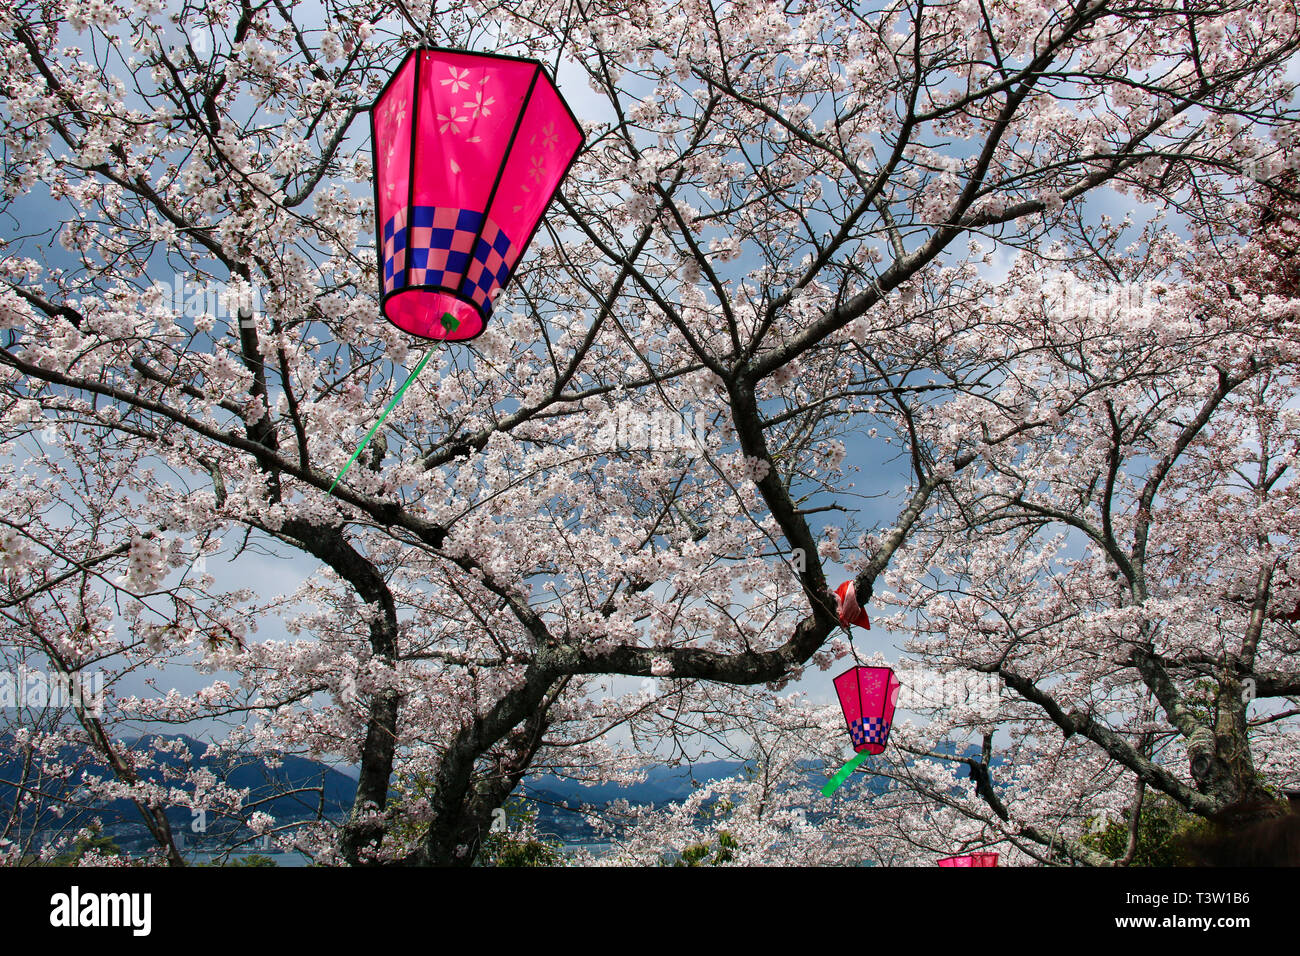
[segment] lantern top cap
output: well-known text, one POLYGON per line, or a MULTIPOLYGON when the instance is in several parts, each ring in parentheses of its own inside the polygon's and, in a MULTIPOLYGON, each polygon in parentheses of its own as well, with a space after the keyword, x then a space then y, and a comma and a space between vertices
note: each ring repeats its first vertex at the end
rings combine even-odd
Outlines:
MULTIPOLYGON (((442 47, 431 45, 419 45, 411 48, 386 81, 367 109, 370 114, 374 112, 379 103, 402 72, 402 69, 411 58, 422 53, 442 53, 494 59, 520 63, 531 63, 540 71, 540 75, 558 92, 559 88, 547 67, 542 61, 532 57, 524 57, 492 52, 484 52, 453 47, 442 47)), ((559 101, 571 119, 579 134, 580 146, 585 140, 585 131, 563 96, 558 96, 559 101)))

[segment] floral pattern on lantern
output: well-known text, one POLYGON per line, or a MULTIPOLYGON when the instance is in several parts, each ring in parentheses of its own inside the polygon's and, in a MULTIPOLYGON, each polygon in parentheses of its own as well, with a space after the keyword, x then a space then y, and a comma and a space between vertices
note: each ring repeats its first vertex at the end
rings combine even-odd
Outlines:
POLYGON ((997 852, 988 851, 944 858, 939 860, 937 865, 941 867, 996 867, 999 855, 997 852))

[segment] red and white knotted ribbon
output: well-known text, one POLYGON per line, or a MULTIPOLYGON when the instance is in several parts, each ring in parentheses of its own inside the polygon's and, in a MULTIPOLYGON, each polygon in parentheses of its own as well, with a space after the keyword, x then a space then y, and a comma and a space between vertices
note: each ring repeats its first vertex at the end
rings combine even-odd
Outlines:
POLYGON ((852 581, 847 581, 840 585, 834 593, 836 599, 838 620, 847 629, 856 624, 869 630, 870 626, 868 616, 858 603, 852 581))

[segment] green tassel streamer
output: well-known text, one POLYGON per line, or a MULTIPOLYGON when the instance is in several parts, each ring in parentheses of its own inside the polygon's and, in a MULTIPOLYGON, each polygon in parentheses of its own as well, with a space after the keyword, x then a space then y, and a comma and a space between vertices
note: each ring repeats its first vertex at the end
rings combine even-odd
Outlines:
MULTIPOLYGON (((434 349, 430 348, 394 396, 379 419, 369 431, 357 449, 332 483, 327 493, 331 495, 338 483, 359 457, 379 428, 399 402, 407 389, 418 375, 433 353, 434 349)), ((459 323, 450 313, 446 313, 440 320, 444 330, 453 331, 458 327, 459 323)))
POLYGON ((832 777, 822 789, 822 795, 828 797, 844 784, 851 775, 871 754, 865 749, 858 753, 849 761, 832 777))

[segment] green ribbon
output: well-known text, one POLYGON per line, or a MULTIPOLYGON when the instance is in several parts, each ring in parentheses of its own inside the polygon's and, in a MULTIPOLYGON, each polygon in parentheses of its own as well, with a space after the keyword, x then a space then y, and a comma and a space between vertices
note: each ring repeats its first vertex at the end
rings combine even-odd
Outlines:
MULTIPOLYGON (((434 349, 430 348, 394 396, 379 419, 369 431, 357 449, 334 480, 327 493, 331 495, 338 483, 358 458, 384 421, 399 402, 407 389, 418 375, 433 353, 434 349)), ((454 331, 460 324, 451 313, 445 313, 439 321, 446 331, 454 331)))
POLYGON ((865 749, 858 753, 849 761, 832 777, 822 789, 822 795, 828 797, 846 782, 849 777, 871 754, 865 749))

